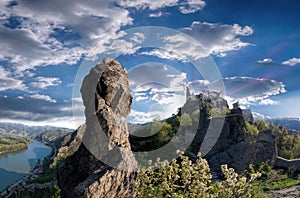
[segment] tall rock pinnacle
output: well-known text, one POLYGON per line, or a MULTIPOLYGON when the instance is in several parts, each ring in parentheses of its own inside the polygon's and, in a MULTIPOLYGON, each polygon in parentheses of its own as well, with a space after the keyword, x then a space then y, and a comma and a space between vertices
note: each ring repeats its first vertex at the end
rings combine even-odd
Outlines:
POLYGON ((86 120, 87 128, 83 138, 83 143, 75 154, 67 158, 65 165, 59 170, 58 179, 62 197, 131 197, 132 193, 131 183, 135 178, 135 173, 137 165, 130 146, 129 139, 129 134, 125 117, 130 113, 132 101, 132 98, 129 87, 127 72, 118 61, 109 58, 105 58, 103 62, 96 65, 85 78, 81 90, 85 107, 86 120))

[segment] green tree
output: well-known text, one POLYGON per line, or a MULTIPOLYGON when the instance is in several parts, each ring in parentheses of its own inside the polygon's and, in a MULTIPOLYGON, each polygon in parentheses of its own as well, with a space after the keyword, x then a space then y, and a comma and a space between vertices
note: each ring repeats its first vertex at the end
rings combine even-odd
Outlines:
POLYGON ((162 128, 163 127, 163 123, 157 120, 155 120, 151 123, 150 128, 150 134, 152 135, 158 133, 162 128))
POLYGON ((192 126, 193 122, 190 115, 186 113, 182 115, 180 121, 180 125, 184 127, 187 127, 192 126))
POLYGON ((259 131, 264 131, 269 129, 269 125, 263 120, 258 120, 254 122, 254 124, 259 131))
POLYGON ((173 121, 172 124, 173 129, 176 133, 178 131, 180 124, 180 117, 178 116, 176 116, 173 121))
POLYGON ((191 116, 193 123, 193 124, 198 125, 199 123, 200 110, 198 109, 194 111, 193 111, 191 115, 191 116))
POLYGON ((225 112, 221 110, 223 109, 218 108, 211 108, 209 112, 210 116, 214 117, 223 116, 225 115, 225 112))
POLYGON ((253 138, 257 136, 259 132, 259 131, 256 126, 251 124, 247 122, 246 123, 246 129, 250 134, 253 138))

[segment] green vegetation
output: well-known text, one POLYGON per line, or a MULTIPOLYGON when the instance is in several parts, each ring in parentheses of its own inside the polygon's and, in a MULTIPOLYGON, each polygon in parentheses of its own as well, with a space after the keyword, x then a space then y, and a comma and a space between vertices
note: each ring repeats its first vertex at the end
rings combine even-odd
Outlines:
POLYGON ((57 184, 52 184, 54 185, 49 188, 45 188, 41 189, 35 188, 34 191, 29 190, 25 189, 23 189, 19 191, 16 193, 16 197, 29 198, 33 198, 31 197, 38 198, 60 198, 60 190, 57 184))
POLYGON ((247 122, 246 123, 246 129, 250 134, 253 139, 258 135, 259 131, 256 126, 251 124, 247 122))
POLYGON ((268 184, 264 187, 264 189, 269 190, 277 190, 290 187, 300 184, 300 179, 298 179, 288 178, 284 180, 271 182, 272 183, 268 184))
POLYGON ((185 113, 181 116, 180 121, 181 126, 186 128, 187 127, 192 126, 193 122, 191 116, 189 114, 185 113))
POLYGON ((291 159, 300 158, 300 136, 298 136, 294 134, 289 134, 287 129, 281 126, 278 127, 271 124, 269 124, 269 129, 271 129, 276 136, 277 137, 277 141, 278 155, 282 157, 287 159, 291 159))
POLYGON ((253 125, 246 123, 246 127, 247 131, 251 134, 252 137, 256 137, 258 133, 258 131, 271 130, 276 137, 277 141, 277 145, 278 155, 281 157, 288 159, 293 159, 300 158, 300 136, 293 134, 289 134, 288 130, 282 126, 274 126, 276 125, 266 123, 264 120, 258 120, 253 123, 253 125))
POLYGON ((217 117, 224 116, 230 114, 230 110, 227 108, 221 108, 223 109, 215 107, 213 109, 212 107, 209 111, 210 116, 213 117, 217 117))
POLYGON ((260 131, 264 131, 269 129, 269 125, 263 120, 258 120, 254 122, 254 126, 260 131))
POLYGON ((134 190, 137 197, 234 197, 238 198, 243 197, 266 197, 259 185, 255 185, 254 181, 261 175, 258 173, 249 174, 249 177, 238 175, 232 168, 228 168, 227 165, 223 165, 222 169, 224 176, 224 180, 213 183, 211 180, 212 176, 210 173, 210 169, 206 160, 199 157, 194 164, 187 156, 180 154, 179 160, 173 160, 171 163, 158 161, 150 167, 138 173, 138 178, 134 186, 134 190))
POLYGON ((34 179, 29 180, 26 184, 31 184, 36 183, 41 184, 53 181, 56 177, 56 175, 54 174, 45 174, 41 175, 34 179))
POLYGON ((280 169, 276 170, 272 169, 270 165, 267 163, 263 163, 255 166, 251 165, 249 166, 249 170, 247 170, 251 173, 256 172, 260 172, 261 176, 258 181, 258 184, 263 187, 264 190, 275 190, 287 188, 295 185, 300 184, 300 175, 297 173, 291 170, 284 170, 280 169))
POLYGON ((13 135, 5 134, 0 134, 0 154, 2 153, 11 152, 19 150, 26 149, 28 144, 31 141, 27 138, 21 137, 13 135))

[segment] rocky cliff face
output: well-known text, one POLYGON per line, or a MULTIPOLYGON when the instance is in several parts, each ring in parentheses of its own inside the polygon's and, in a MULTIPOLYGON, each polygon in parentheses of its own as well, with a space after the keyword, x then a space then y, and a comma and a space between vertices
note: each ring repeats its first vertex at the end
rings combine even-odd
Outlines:
POLYGON ((132 97, 130 93, 127 74, 126 70, 117 61, 107 58, 101 63, 96 65, 85 79, 81 90, 86 108, 87 128, 83 138, 83 143, 73 155, 66 159, 65 165, 59 170, 58 177, 58 182, 61 189, 61 197, 131 197, 132 194, 130 185, 135 178, 134 172, 137 166, 135 159, 132 153, 128 137, 129 135, 124 117, 128 115, 131 109, 132 97), (95 124, 91 121, 90 116, 95 114, 100 125, 100 130, 92 130, 95 124), (91 79, 95 79, 99 79, 95 91, 91 90, 91 79), (88 92, 95 93, 95 102, 90 99, 88 92), (114 162, 108 165, 102 162, 109 158, 108 162, 114 162), (108 144, 102 142, 104 138, 108 138, 108 144), (90 105, 93 108, 89 109, 90 105))
MULTIPOLYGON (((255 141, 251 140, 249 133, 246 129, 246 125, 243 113, 243 111, 239 108, 232 109, 229 114, 217 117, 210 117, 208 113, 211 107, 207 103, 209 99, 199 95, 197 104, 199 105, 200 112, 199 127, 190 148, 191 152, 194 154, 198 153, 205 140, 205 135, 212 139, 216 139, 215 143, 203 157, 208 160, 211 170, 215 172, 221 172, 220 168, 222 164, 227 164, 232 167, 237 171, 240 172, 247 168, 251 162, 257 164, 263 162, 269 162, 271 166, 275 166, 277 157, 277 151, 276 138, 272 133, 272 131, 263 131, 258 134, 255 141), (213 127, 219 123, 223 124, 222 125, 220 133, 216 133, 217 127, 213 127), (213 125, 212 130, 208 130, 210 125, 213 125)), ((196 106, 196 101, 189 101, 184 106, 191 106, 192 102, 196 106)))

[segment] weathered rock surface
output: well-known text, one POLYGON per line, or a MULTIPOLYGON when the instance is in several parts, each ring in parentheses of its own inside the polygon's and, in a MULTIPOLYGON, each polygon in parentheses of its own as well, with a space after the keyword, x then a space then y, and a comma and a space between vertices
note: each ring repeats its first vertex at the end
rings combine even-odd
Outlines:
POLYGON ((96 65, 85 79, 81 90, 85 107, 87 129, 83 137, 84 144, 81 144, 78 150, 73 155, 66 159, 65 165, 59 170, 58 177, 58 183, 61 189, 61 197, 132 197, 132 182, 135 178, 135 172, 137 165, 134 157, 132 153, 128 137, 129 135, 124 117, 128 115, 131 109, 132 97, 130 93, 127 74, 126 70, 117 61, 107 58, 101 63, 96 65), (95 114, 101 128, 100 130, 94 130, 97 124, 91 119, 95 114), (94 79, 99 79, 95 90, 91 84, 94 79), (110 162, 114 162, 108 165, 104 163, 106 158, 110 162), (93 101, 93 97, 89 97, 91 93, 96 93, 93 101), (103 142, 106 137, 108 143, 103 142))
POLYGON ((213 101, 216 99, 220 101, 217 96, 213 100, 208 92, 206 95, 201 94, 193 100, 188 100, 185 106, 188 109, 197 104, 199 105, 200 112, 199 127, 195 137, 191 145, 191 150, 194 155, 203 148, 202 145, 205 141, 205 136, 210 136, 210 139, 216 139, 214 140, 209 140, 214 143, 212 148, 208 147, 210 149, 203 157, 208 160, 210 167, 213 172, 221 172, 220 168, 222 164, 227 164, 232 167, 237 171, 240 172, 247 168, 250 163, 254 163, 269 162, 271 166, 275 166, 277 155, 277 150, 276 139, 272 132, 273 131, 266 131, 260 132, 255 141, 251 140, 250 136, 246 129, 246 125, 243 112, 239 107, 232 109, 229 114, 218 117, 209 117, 208 113, 211 108, 220 108, 228 106, 227 103, 221 102, 222 105, 216 106, 213 101), (213 129, 217 129, 218 123, 222 123, 222 127, 219 128, 220 132, 217 132, 213 129), (209 130, 209 125, 213 125, 212 130, 209 130), (208 102, 213 105, 207 105, 208 102))

